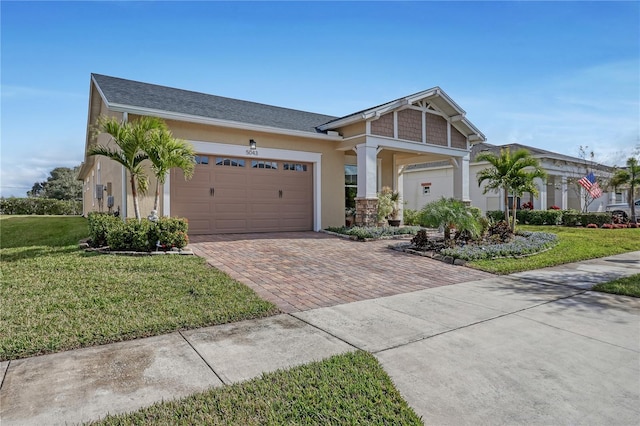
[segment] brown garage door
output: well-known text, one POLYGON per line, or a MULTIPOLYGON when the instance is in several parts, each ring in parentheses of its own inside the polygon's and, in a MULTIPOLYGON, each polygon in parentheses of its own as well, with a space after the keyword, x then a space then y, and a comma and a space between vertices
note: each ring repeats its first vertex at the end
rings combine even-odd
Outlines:
POLYGON ((189 234, 269 232, 313 230, 313 165, 309 163, 286 161, 199 155, 196 159, 198 163, 193 178, 186 182, 181 170, 173 170, 171 176, 171 216, 186 217, 189 221, 189 234))

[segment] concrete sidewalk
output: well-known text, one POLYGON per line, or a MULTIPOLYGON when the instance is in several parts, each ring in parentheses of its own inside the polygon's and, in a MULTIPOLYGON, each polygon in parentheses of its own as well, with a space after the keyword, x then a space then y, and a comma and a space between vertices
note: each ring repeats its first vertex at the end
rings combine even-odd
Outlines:
POLYGON ((600 259, 335 306, 113 344, 0 363, 0 421, 3 426, 18 424, 62 424, 100 419, 108 413, 128 412, 158 401, 181 397, 203 390, 256 377, 263 372, 295 366, 359 348, 374 353, 405 398, 427 424, 636 424, 640 414, 640 299, 602 294, 587 290, 596 283, 640 272, 640 251, 600 259))

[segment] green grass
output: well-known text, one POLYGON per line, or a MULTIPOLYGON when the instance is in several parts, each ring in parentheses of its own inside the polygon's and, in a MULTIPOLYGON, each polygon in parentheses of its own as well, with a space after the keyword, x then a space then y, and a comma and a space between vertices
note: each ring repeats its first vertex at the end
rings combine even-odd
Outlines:
POLYGON ((87 253, 77 248, 78 239, 88 236, 86 219, 74 217, 3 217, 0 221, 0 256, 1 272, 0 295, 0 360, 13 359, 172 332, 176 330, 200 327, 271 315, 278 311, 274 305, 259 298, 251 289, 213 268, 197 257, 172 255, 131 257, 87 253))
POLYGON ((559 242, 555 247, 545 252, 528 257, 518 258, 510 258, 474 261, 467 263, 468 266, 497 274, 506 274, 558 265, 568 263, 618 254, 627 252, 640 250, 640 229, 594 229, 551 226, 519 226, 518 230, 550 232, 558 236, 559 242))
POLYGON ((10 216, 2 215, 0 218, 0 248, 22 248, 34 246, 47 247, 59 247, 77 244, 79 240, 88 236, 87 220, 83 217, 57 216, 10 216))
POLYGON ((362 351, 335 356, 326 360, 283 371, 265 374, 259 378, 226 387, 216 388, 175 401, 159 403, 129 414, 108 417, 92 424, 107 425, 189 425, 193 424, 234 425, 351 424, 422 425, 421 420, 402 398, 386 374, 372 355, 362 351))
POLYGON ((636 274, 631 276, 619 279, 606 283, 598 284, 591 289, 597 291, 640 298, 640 274, 636 274))

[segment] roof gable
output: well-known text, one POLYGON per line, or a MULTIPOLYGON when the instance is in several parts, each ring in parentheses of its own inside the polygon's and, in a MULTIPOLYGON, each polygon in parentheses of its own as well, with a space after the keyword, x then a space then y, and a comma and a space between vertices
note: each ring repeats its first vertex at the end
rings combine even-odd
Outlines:
POLYGON ((465 117, 466 112, 456 103, 439 87, 435 87, 430 89, 412 94, 377 106, 356 112, 343 117, 338 118, 319 126, 319 129, 324 131, 341 127, 360 121, 372 119, 376 119, 383 115, 395 110, 399 110, 410 107, 416 107, 425 108, 434 112, 438 112, 447 118, 464 136, 469 137, 471 142, 485 141, 486 137, 465 117))
POLYGON ((337 117, 235 99, 124 79, 97 74, 92 74, 92 79, 108 107, 114 109, 140 108, 145 109, 240 123, 313 133, 319 133, 316 127, 337 117))

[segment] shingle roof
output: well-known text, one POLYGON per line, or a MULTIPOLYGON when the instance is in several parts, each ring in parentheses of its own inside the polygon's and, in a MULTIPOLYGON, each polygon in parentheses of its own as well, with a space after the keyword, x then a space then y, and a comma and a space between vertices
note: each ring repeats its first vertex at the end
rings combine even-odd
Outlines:
MULTIPOLYGON (((473 145, 470 154, 470 161, 473 163, 478 155, 482 152, 490 152, 494 154, 499 154, 501 149, 508 148, 513 152, 520 149, 527 149, 533 156, 545 158, 551 158, 576 163, 582 163, 585 161, 580 158, 557 153, 550 151, 517 143, 501 145, 495 145, 484 142, 473 145)), ((409 170, 447 166, 451 164, 447 161, 432 162, 410 165, 405 169, 409 170)), ((599 169, 610 170, 613 169, 609 166, 593 162, 589 162, 590 166, 599 169)))
POLYGON ((118 104, 123 106, 138 107, 188 115, 284 129, 314 133, 319 133, 316 127, 337 118, 332 116, 279 107, 173 88, 96 74, 91 74, 93 78, 109 105, 118 104))

